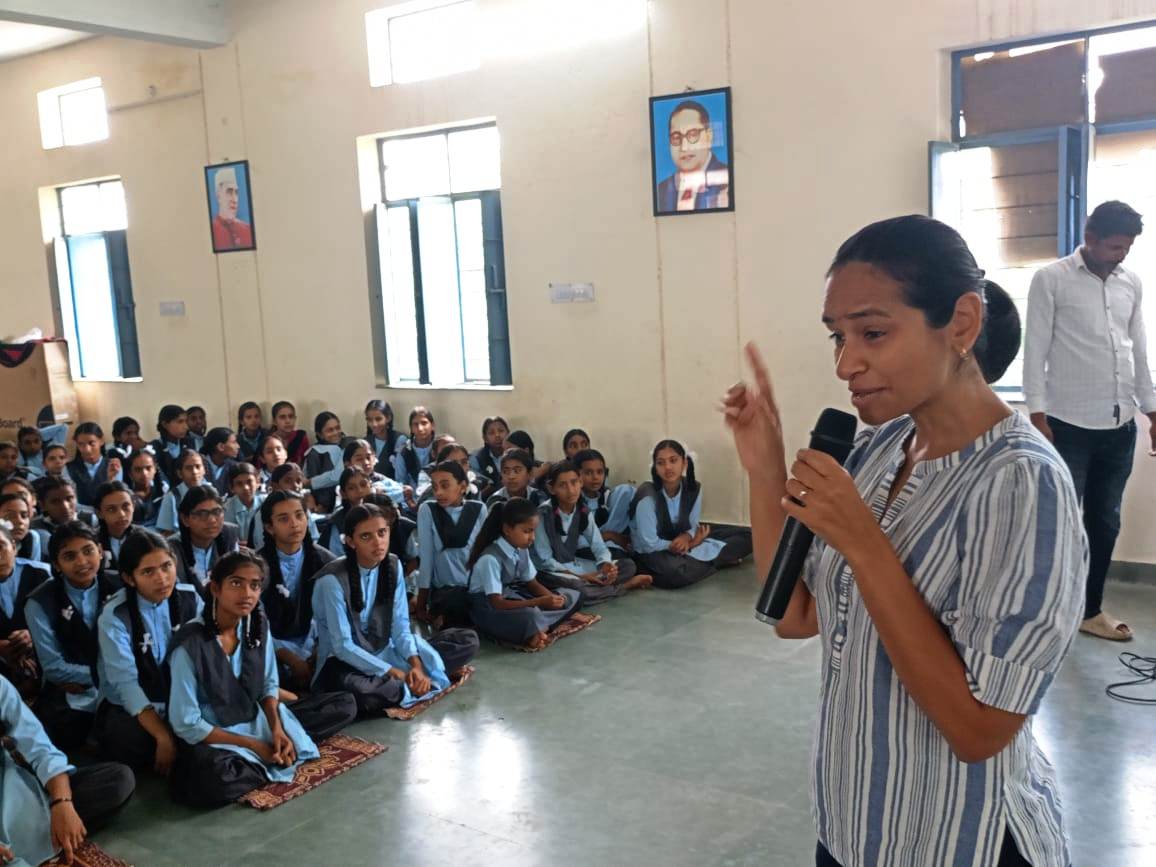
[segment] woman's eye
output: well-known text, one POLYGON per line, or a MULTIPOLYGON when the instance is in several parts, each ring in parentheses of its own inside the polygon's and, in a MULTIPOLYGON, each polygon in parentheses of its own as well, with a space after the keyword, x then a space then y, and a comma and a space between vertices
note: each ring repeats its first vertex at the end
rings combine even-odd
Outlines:
POLYGON ((843 335, 836 333, 830 333, 829 338, 836 346, 842 345, 843 341, 843 335))
POLYGON ((866 340, 873 341, 879 339, 885 336, 885 332, 879 331, 868 331, 863 334, 866 340))

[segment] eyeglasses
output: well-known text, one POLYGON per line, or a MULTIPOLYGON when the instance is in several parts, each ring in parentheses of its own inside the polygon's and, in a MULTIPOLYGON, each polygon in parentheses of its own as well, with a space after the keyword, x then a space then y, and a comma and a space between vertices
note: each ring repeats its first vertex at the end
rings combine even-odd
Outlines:
POLYGON ((693 144, 698 143, 703 133, 707 131, 708 127, 699 127, 686 130, 685 133, 676 131, 670 133, 669 140, 672 147, 680 147, 685 139, 688 143, 693 144))
POLYGON ((196 518, 202 520, 206 520, 222 518, 224 514, 224 509, 220 507, 210 509, 198 509, 191 512, 190 517, 196 518))

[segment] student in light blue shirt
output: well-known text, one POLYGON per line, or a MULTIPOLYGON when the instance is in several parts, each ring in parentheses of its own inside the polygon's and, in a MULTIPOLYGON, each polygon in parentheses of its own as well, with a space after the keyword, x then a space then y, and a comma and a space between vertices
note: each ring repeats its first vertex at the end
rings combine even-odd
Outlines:
POLYGON ((346 556, 329 563, 314 579, 313 609, 318 628, 318 668, 313 684, 326 690, 353 692, 361 715, 379 713, 392 707, 407 707, 433 697, 450 685, 450 674, 465 665, 478 650, 477 636, 472 630, 446 629, 428 641, 411 631, 409 616, 409 603, 400 562, 389 551, 390 523, 385 509, 364 504, 349 510, 344 527, 348 546, 346 556))
POLYGON ((159 410, 157 425, 158 438, 151 443, 152 449, 162 475, 168 483, 174 485, 181 481, 176 474, 175 465, 184 450, 189 449, 199 454, 200 445, 189 433, 188 415, 185 409, 178 405, 165 405, 159 410))
POLYGON ((167 481, 159 471, 151 446, 147 446, 129 455, 125 463, 125 475, 137 505, 133 522, 141 526, 151 529, 155 528, 164 499, 169 489, 167 481))
POLYGON ((50 577, 46 563, 27 561, 16 556, 16 548, 8 522, 0 520, 0 668, 6 667, 8 675, 22 693, 33 694, 39 685, 40 670, 25 616, 26 603, 31 594, 50 577))
POLYGON ((392 459, 408 440, 407 436, 394 428, 394 415, 391 405, 385 401, 374 399, 367 403, 364 410, 366 425, 366 439, 370 444, 376 456, 374 470, 393 479, 396 475, 396 469, 392 459))
POLYGON ((611 488, 606 485, 609 473, 604 456, 598 450, 587 449, 577 452, 572 460, 578 469, 582 484, 582 500, 592 514, 605 542, 617 556, 622 556, 631 550, 629 534, 630 505, 635 493, 634 486, 624 483, 611 488))
POLYGON ((97 618, 105 602, 123 586, 118 573, 102 569, 103 555, 97 532, 83 523, 73 521, 59 528, 53 536, 47 554, 51 559, 53 576, 34 591, 25 605, 26 619, 43 672, 43 684, 33 707, 55 745, 67 751, 82 746, 92 729, 99 697, 95 679, 98 649, 97 618))
POLYGON ((302 468, 306 483, 318 505, 326 513, 332 512, 336 499, 336 487, 344 469, 343 454, 344 437, 340 420, 335 413, 324 411, 316 416, 314 426, 316 440, 305 456, 302 468))
POLYGON ((466 501, 468 479, 461 465, 453 461, 445 461, 436 465, 430 474, 433 499, 422 504, 418 512, 417 527, 420 562, 415 605, 415 617, 424 622, 455 627, 467 626, 470 622, 468 593, 469 575, 467 564, 471 547, 486 518, 486 508, 480 501, 466 501))
POLYGON ((104 552, 104 569, 118 570, 118 560, 119 552, 128 534, 133 528, 133 522, 136 512, 137 503, 129 487, 122 482, 112 481, 102 485, 97 489, 94 505, 99 522, 99 540, 104 552))
POLYGON ((399 448, 394 460, 396 480, 403 485, 407 485, 417 491, 420 472, 431 460, 436 434, 436 425, 432 412, 424 406, 417 406, 409 413, 408 424, 410 438, 403 444, 399 443, 399 448))
POLYGON ((134 793, 135 781, 132 771, 123 765, 104 762, 77 768, 53 745, 39 722, 10 681, 0 675, 0 728, 11 741, 11 749, 0 749, 0 859, 17 867, 41 864, 59 854, 68 862, 92 830, 98 829, 116 814, 134 793))
POLYGON ((224 522, 236 525, 241 543, 253 547, 253 523, 260 524, 260 510, 267 494, 260 491, 260 481, 258 471, 253 464, 246 462, 235 462, 229 470, 229 487, 230 495, 225 505, 224 522))
POLYGON ((218 427, 210 430, 206 436, 201 451, 205 458, 204 463, 206 482, 212 485, 224 497, 230 493, 230 470, 235 465, 240 449, 235 433, 227 427, 218 427))
MULTIPOLYGON (((182 628, 176 638, 171 664, 172 681, 169 696, 169 718, 175 734, 188 746, 179 751, 170 786, 175 800, 194 806, 215 806, 233 802, 250 791, 271 782, 290 783, 302 763, 320 756, 307 722, 279 701, 280 689, 273 643, 260 601, 266 577, 263 560, 254 552, 242 550, 227 555, 214 566, 209 582, 210 602, 203 614, 182 628)), ((357 706, 348 692, 330 698, 334 705, 319 738, 336 732, 355 719, 357 706)))
POLYGON ((205 468, 203 455, 191 449, 184 449, 173 463, 176 481, 175 485, 163 499, 159 511, 155 528, 165 536, 175 535, 180 529, 179 512, 180 503, 189 490, 205 484, 205 468))
POLYGON ((94 732, 103 755, 135 768, 152 767, 164 776, 169 774, 176 757, 176 743, 166 720, 170 681, 169 660, 174 629, 200 615, 203 605, 200 593, 191 585, 178 583, 175 560, 164 537, 144 529, 133 532, 122 548, 120 559, 121 577, 126 586, 109 599, 97 621, 99 652, 98 671, 101 700, 98 706, 94 732))
POLYGON ((188 437, 191 441, 192 447, 199 452, 204 452, 204 444, 207 437, 208 430, 206 410, 198 404, 187 408, 188 437))
POLYGON ((84 422, 77 426, 73 434, 73 438, 76 448, 76 456, 68 465, 68 472, 76 488, 78 502, 82 505, 91 507, 95 505, 95 493, 99 486, 109 481, 118 481, 123 477, 118 453, 115 463, 109 460, 105 453, 104 436, 102 428, 94 422, 84 422))
POLYGON ((180 512, 181 529, 179 535, 170 538, 169 543, 176 561, 178 580, 194 585, 204 592, 214 563, 226 554, 236 550, 240 545, 237 526, 224 521, 224 502, 214 488, 203 485, 190 491, 181 501, 180 512))
POLYGON ((716 530, 701 522, 701 487, 695 477, 693 460, 679 442, 669 439, 658 442, 652 453, 651 481, 638 487, 631 508, 631 538, 638 566, 654 576, 654 587, 677 589, 698 582, 711 575, 721 566, 733 566, 752 553, 751 531, 743 528, 720 528, 716 530))
POLYGON ((46 561, 49 535, 46 531, 32 528, 32 514, 29 491, 23 489, 0 494, 0 520, 8 521, 12 526, 12 537, 17 549, 17 556, 27 560, 46 561))

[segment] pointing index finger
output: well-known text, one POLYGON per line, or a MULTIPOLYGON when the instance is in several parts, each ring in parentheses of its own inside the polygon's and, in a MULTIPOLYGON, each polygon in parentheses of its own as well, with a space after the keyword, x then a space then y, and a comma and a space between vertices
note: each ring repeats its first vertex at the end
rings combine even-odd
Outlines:
POLYGON ((745 345, 745 355, 754 375, 760 394, 774 406, 774 390, 772 385, 768 368, 755 342, 751 341, 745 345))

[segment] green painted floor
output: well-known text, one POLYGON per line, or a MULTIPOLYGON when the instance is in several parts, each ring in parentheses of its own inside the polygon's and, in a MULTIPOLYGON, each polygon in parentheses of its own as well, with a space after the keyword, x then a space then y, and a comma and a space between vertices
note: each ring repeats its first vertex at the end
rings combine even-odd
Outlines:
MULTIPOLYGON (((202 813, 174 806, 160 781, 142 776, 137 795, 112 827, 95 837, 108 851, 137 865, 309 864, 480 865, 805 865, 813 863, 814 834, 809 810, 808 767, 817 686, 818 642, 781 642, 751 614, 759 579, 745 566, 682 592, 645 591, 599 608, 605 620, 537 655, 503 651, 484 643, 473 681, 413 722, 378 720, 355 724, 350 733, 389 744, 390 752, 267 814, 237 805, 202 813)), ((1122 679, 1115 645, 1080 636, 1036 723, 1037 736, 1058 770, 1076 867, 1137 867, 1156 863, 1156 709, 1114 703, 1102 693, 1106 682, 1122 679)), ((1156 656, 1156 587, 1116 584, 1109 585, 1109 608, 1130 621, 1140 637, 1127 649, 1156 656)))

